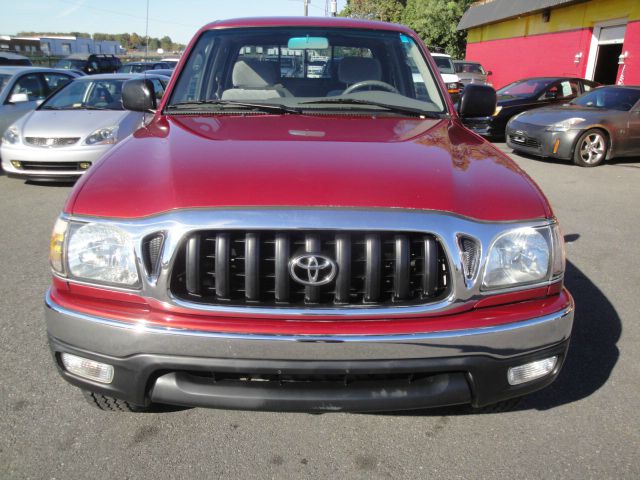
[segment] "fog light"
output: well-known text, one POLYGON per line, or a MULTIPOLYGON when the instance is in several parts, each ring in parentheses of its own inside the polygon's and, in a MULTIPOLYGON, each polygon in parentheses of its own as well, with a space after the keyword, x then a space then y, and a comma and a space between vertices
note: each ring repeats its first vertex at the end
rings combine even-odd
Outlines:
POLYGON ((14 160, 10 160, 12 161, 10 162, 14 168, 19 169, 23 168, 22 167, 22 165, 21 161, 14 160))
POLYGON ((80 169, 84 170, 88 169, 91 165, 91 162, 80 162, 79 166, 80 168, 80 169))
POLYGON ((510 368, 507 374, 509 385, 517 385, 543 377, 553 371, 557 363, 558 357, 556 356, 510 368))
POLYGON ((114 370, 113 366, 103 363, 87 359, 66 353, 62 353, 61 358, 65 369, 70 372, 84 378, 102 383, 108 384, 112 382, 114 374, 114 370))

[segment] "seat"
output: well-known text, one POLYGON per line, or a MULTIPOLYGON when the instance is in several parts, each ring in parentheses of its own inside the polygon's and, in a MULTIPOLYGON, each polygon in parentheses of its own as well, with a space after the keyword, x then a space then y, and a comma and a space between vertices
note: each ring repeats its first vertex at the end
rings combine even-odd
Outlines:
MULTIPOLYGON (((345 89, 349 86, 360 82, 369 80, 382 81, 382 68, 380 63, 376 58, 362 57, 344 57, 340 62, 338 66, 338 81, 345 85, 345 89)), ((336 96, 343 93, 344 89, 330 91, 326 96, 336 96)))
POLYGON ((248 58, 239 60, 235 63, 232 74, 232 80, 233 88, 225 90, 220 97, 224 100, 256 100, 287 97, 293 96, 287 89, 277 83, 280 77, 279 64, 275 62, 267 61, 261 61, 257 59, 248 58))

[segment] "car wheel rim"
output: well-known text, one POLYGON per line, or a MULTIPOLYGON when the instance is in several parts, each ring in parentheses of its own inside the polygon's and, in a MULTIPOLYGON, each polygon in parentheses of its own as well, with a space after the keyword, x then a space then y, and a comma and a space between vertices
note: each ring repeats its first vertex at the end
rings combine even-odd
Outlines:
POLYGON ((593 133, 584 138, 580 146, 580 157, 585 163, 592 164, 600 162, 604 157, 606 149, 606 144, 603 136, 597 133, 593 133))

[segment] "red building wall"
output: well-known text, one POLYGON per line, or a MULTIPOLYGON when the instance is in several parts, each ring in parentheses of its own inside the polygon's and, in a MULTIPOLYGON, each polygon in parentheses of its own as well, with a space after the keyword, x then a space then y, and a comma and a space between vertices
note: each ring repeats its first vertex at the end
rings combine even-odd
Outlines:
POLYGON ((617 83, 627 85, 640 85, 640 21, 634 21, 627 24, 622 52, 628 52, 628 56, 625 60, 625 63, 619 67, 617 83))
POLYGON ((480 62, 485 69, 493 72, 489 79, 495 88, 499 88, 513 81, 530 76, 571 76, 584 77, 592 33, 591 27, 582 29, 553 33, 484 41, 467 44, 466 59, 480 62), (582 57, 579 63, 574 63, 575 55, 582 51, 582 57))

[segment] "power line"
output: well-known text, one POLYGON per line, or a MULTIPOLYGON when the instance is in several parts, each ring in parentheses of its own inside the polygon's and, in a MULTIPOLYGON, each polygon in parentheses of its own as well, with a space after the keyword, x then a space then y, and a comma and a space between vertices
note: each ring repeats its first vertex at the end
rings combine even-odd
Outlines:
MULTIPOLYGON (((142 19, 147 20, 147 17, 122 12, 116 11, 79 3, 67 0, 57 0, 58 2, 76 6, 78 7, 85 8, 101 12, 122 16, 138 19, 142 19)), ((201 25, 186 24, 182 23, 162 20, 153 18, 149 18, 148 20, 158 23, 162 23, 193 28, 200 28, 201 25)))

